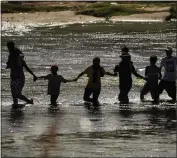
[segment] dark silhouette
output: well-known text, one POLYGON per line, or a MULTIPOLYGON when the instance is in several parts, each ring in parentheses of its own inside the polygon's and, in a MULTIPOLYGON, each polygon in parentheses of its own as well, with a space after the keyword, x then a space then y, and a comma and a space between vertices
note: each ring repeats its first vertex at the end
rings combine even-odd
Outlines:
POLYGON ((68 82, 72 82, 74 80, 67 80, 62 77, 62 76, 57 74, 58 68, 58 66, 56 65, 52 65, 51 68, 51 74, 45 75, 47 76, 41 76, 37 78, 39 79, 43 79, 48 80, 48 93, 46 94, 50 95, 50 99, 51 105, 56 107, 57 106, 57 102, 56 102, 60 93, 60 86, 62 82, 64 83, 68 82))
POLYGON ((150 91, 152 99, 155 100, 152 102, 157 103, 158 103, 159 99, 158 98, 158 79, 161 79, 162 75, 161 74, 160 68, 156 66, 157 58, 157 56, 151 56, 150 59, 150 66, 147 66, 145 69, 145 76, 147 81, 146 82, 143 87, 141 91, 140 97, 141 101, 144 101, 144 95, 145 95, 150 91))
POLYGON ((29 68, 24 60, 24 57, 22 53, 19 49, 14 46, 14 42, 10 41, 8 42, 7 43, 7 47, 9 51, 8 61, 7 62, 7 67, 5 68, 9 68, 11 70, 10 74, 11 82, 11 91, 13 99, 13 107, 18 106, 18 99, 20 99, 26 101, 26 103, 31 104, 33 104, 33 99, 29 99, 23 95, 22 94, 22 90, 24 86, 25 82, 25 77, 23 69, 24 67, 32 76, 33 74, 33 80, 35 81, 37 78, 34 74, 29 68))
POLYGON ((93 60, 93 65, 92 65, 88 67, 82 72, 81 72, 75 80, 76 81, 82 76, 85 74, 87 74, 88 80, 87 86, 86 86, 83 98, 85 102, 90 102, 95 106, 99 106, 99 103, 98 98, 100 94, 101 88, 101 76, 102 78, 105 74, 107 75, 111 75, 111 73, 105 71, 103 67, 100 66, 100 59, 99 57, 95 57, 93 60), (90 96, 93 95, 93 96, 91 99, 90 96))
POLYGON ((119 85, 120 93, 118 97, 119 100, 121 104, 128 104, 129 102, 128 94, 132 86, 132 73, 137 77, 144 79, 146 79, 145 78, 137 73, 133 65, 133 62, 131 61, 131 57, 129 53, 129 48, 125 46, 122 49, 122 55, 120 56, 122 60, 119 64, 115 66, 114 71, 114 76, 117 76, 117 73, 119 73, 119 85))
POLYGON ((165 72, 163 78, 160 82, 159 85, 158 90, 159 88, 159 95, 163 92, 164 88, 168 94, 172 99, 172 100, 175 104, 176 100, 176 79, 177 73, 176 75, 177 69, 177 57, 172 56, 172 48, 170 47, 168 47, 165 49, 166 53, 166 57, 162 59, 160 66, 161 70, 164 66, 165 72))

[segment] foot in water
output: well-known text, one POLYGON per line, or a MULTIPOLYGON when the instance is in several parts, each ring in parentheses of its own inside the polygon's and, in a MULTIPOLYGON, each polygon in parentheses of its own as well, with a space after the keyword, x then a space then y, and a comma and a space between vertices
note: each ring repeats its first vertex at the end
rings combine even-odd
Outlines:
POLYGON ((34 104, 33 99, 31 99, 26 103, 29 104, 34 104))
POLYGON ((120 101, 120 104, 129 104, 129 101, 120 101))
POLYGON ((93 105, 94 107, 98 107, 102 105, 99 103, 99 101, 96 102, 94 102, 93 105))

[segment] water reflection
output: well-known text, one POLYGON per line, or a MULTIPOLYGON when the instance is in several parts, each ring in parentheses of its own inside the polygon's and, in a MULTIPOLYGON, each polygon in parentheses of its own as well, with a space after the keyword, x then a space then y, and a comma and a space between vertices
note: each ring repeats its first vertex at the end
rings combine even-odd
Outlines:
POLYGON ((25 114, 24 116, 24 111, 22 109, 12 108, 11 107, 10 118, 10 122, 13 123, 18 123, 16 122, 20 123, 23 122, 24 118, 25 114))
POLYGON ((127 117, 128 118, 132 116, 132 114, 131 105, 127 104, 120 104, 119 107, 119 114, 124 117, 127 117))

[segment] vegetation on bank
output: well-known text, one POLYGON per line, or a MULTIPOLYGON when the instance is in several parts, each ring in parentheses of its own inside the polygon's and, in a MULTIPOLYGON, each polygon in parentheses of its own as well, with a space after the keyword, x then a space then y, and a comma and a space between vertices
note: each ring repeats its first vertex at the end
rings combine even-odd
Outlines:
POLYGON ((171 6, 169 12, 170 10, 170 15, 166 17, 166 19, 167 21, 173 19, 177 19, 177 3, 175 7, 175 5, 171 6))
POLYGON ((122 2, 93 2, 77 2, 73 3, 67 2, 48 2, 47 4, 43 3, 36 2, 30 3, 24 3, 20 2, 22 3, 2 3, 1 6, 1 13, 9 13, 30 12, 39 12, 44 11, 48 12, 53 11, 60 11, 69 10, 76 11, 76 14, 89 15, 97 17, 104 17, 107 19, 112 16, 127 15, 136 14, 147 13, 151 13, 160 12, 162 11, 154 10, 150 10, 154 7, 157 8, 166 7, 170 7, 170 16, 167 17, 166 20, 171 20, 169 19, 175 18, 176 20, 176 15, 177 11, 175 3, 168 3, 160 2, 162 3, 156 2, 126 2, 128 3, 122 2), (146 9, 149 8, 150 8, 150 9, 146 9))
POLYGON ((108 18, 112 16, 125 15, 138 14, 145 13, 149 13, 158 12, 156 11, 152 11, 144 10, 142 5, 138 4, 112 4, 109 2, 103 2, 101 3, 97 3, 90 5, 86 7, 80 8, 76 13, 76 14, 80 14, 89 15, 97 17, 103 17, 108 18))
POLYGON ((27 12, 40 12, 45 11, 43 12, 57 11, 62 11, 71 9, 67 6, 55 6, 39 5, 27 5, 19 3, 2 3, 1 6, 1 13, 12 13, 27 12))

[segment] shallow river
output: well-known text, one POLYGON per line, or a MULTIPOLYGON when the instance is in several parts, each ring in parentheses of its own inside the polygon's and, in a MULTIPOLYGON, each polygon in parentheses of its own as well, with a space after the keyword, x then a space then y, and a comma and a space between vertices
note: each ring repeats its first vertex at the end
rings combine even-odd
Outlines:
MULTIPOLYGON (((115 66, 120 60, 121 48, 125 43, 130 49, 130 53, 135 66, 139 73, 143 75, 145 66, 149 64, 149 57, 152 55, 158 55, 158 66, 161 59, 165 54, 164 48, 171 45, 176 53, 176 28, 175 23, 149 22, 140 23, 140 22, 123 22, 118 24, 108 23, 82 24, 77 24, 62 26, 41 27, 29 28, 26 31, 14 28, 2 30, 1 51, 1 104, 1 134, 1 153, 2 157, 152 157, 176 157, 176 110, 172 105, 164 104, 154 107, 148 103, 141 104, 139 98, 139 93, 145 81, 133 77, 133 86, 129 95, 131 103, 130 107, 120 107, 117 100, 118 88, 118 77, 113 77, 105 76, 102 80, 102 89, 99 100, 102 105, 99 110, 89 109, 83 105, 82 97, 87 80, 86 75, 76 82, 61 84, 61 94, 58 99, 60 110, 56 111, 49 110, 49 98, 46 93, 47 89, 47 82, 42 80, 33 82, 31 74, 26 73, 26 84, 23 90, 25 95, 34 99, 34 105, 28 105, 21 110, 14 111, 11 107, 12 101, 9 86, 9 70, 4 69, 8 54, 6 46, 6 42, 12 39, 23 52, 27 63, 37 76, 44 75, 50 73, 50 66, 56 63, 59 67, 59 73, 68 79, 75 77, 88 66, 92 64, 92 59, 96 56, 101 57, 101 64, 106 70, 111 72, 115 66)), ((164 99, 169 99, 165 92, 160 97, 164 99)), ((151 100, 150 95, 147 95, 146 99, 151 100)))

